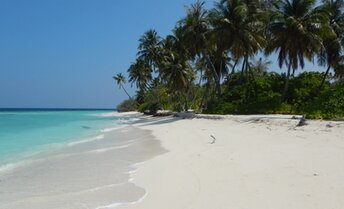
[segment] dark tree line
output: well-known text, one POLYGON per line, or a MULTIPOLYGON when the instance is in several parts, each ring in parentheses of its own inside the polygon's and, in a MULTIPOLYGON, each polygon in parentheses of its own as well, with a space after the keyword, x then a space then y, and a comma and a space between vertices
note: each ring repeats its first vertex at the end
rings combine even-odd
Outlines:
MULTIPOLYGON (((278 108, 259 111, 264 113, 269 111, 276 112, 294 112, 280 107, 287 105, 296 106, 295 93, 300 86, 294 84, 296 80, 302 78, 302 74, 296 77, 296 71, 304 68, 305 60, 316 62, 325 69, 325 73, 305 74, 304 81, 314 83, 306 96, 304 106, 308 107, 314 97, 320 97, 332 85, 339 85, 344 75, 344 57, 343 53, 344 39, 344 0, 323 0, 319 6, 315 0, 221 0, 214 3, 214 8, 206 9, 204 2, 199 1, 187 7, 185 17, 178 21, 171 34, 166 37, 160 37, 155 30, 151 29, 143 34, 139 41, 137 57, 128 70, 130 82, 138 88, 136 98, 140 110, 155 109, 164 109, 187 110, 191 108, 200 111, 222 113, 249 113, 249 111, 229 109, 223 112, 219 111, 222 104, 244 106, 248 103, 252 105, 266 96, 267 92, 272 93, 278 108), (256 59, 258 53, 267 55, 276 54, 278 63, 280 67, 287 66, 287 71, 280 75, 266 71, 270 62, 263 58, 256 59), (268 87, 260 89, 265 82, 268 87), (237 98, 229 95, 231 94, 238 94, 237 98)), ((114 77, 121 86, 125 80, 121 74, 114 77)), ((255 106, 251 106, 252 113, 257 112, 255 106)))

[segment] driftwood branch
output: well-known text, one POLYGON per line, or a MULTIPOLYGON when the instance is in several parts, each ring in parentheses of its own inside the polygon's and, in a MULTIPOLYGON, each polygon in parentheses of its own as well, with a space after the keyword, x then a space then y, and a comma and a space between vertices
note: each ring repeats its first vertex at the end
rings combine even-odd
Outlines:
POLYGON ((212 138, 213 138, 213 141, 209 144, 215 144, 216 140, 216 138, 212 135, 209 136, 212 138))
POLYGON ((303 115, 300 120, 298 124, 297 123, 297 127, 308 125, 308 124, 304 115, 303 115))

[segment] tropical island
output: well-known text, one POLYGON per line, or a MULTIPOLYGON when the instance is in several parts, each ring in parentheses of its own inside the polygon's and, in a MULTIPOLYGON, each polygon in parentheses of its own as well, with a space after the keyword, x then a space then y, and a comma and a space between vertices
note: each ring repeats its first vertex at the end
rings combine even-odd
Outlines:
MULTIPOLYGON (((136 110, 153 114, 160 110, 187 111, 191 109, 199 113, 224 114, 300 114, 312 119, 331 119, 344 117, 344 58, 343 54, 344 34, 343 0, 324 0, 318 5, 315 0, 290 0, 286 1, 270 0, 261 1, 255 0, 221 0, 212 8, 205 8, 204 2, 199 1, 187 7, 185 16, 177 22, 172 34, 161 38, 154 29, 146 31, 139 40, 137 58, 130 66, 128 70, 128 81, 137 87, 137 94, 132 97, 126 92, 129 98, 116 108, 120 111, 136 110), (306 61, 317 63, 315 71, 307 72, 302 71, 306 61), (286 67, 286 72, 279 72, 269 70, 270 62, 278 62, 279 68, 286 67), (276 60, 266 60, 265 55, 275 55, 276 60)), ((126 80, 125 76, 121 73, 113 76, 120 88, 126 80)))
MULTIPOLYGON (((128 65, 127 75, 121 68, 113 78, 120 89, 129 97, 115 109, 24 109, 0 109, 0 209, 295 209, 344 209, 344 127, 344 0, 216 0, 213 7, 200 0, 186 7, 186 13, 175 25, 170 35, 161 36, 152 28, 140 37, 135 61, 128 65), (127 89, 129 82, 137 90, 134 96, 127 89), (309 67, 313 62, 314 72, 309 67)), ((2 43, 12 37, 11 48, 14 42, 22 43, 11 28, 20 22, 29 27, 53 25, 52 33, 63 39, 53 45, 67 44, 60 54, 74 62, 67 64, 72 69, 88 58, 91 70, 86 73, 71 72, 77 80, 62 70, 63 80, 46 73, 53 80, 47 80, 34 70, 28 73, 40 75, 34 80, 19 67, 16 74, 11 72, 17 67, 13 64, 28 65, 20 49, 6 58, 12 60, 5 74, 10 72, 16 77, 4 90, 19 96, 23 94, 33 100, 38 100, 39 88, 53 96, 51 82, 57 82, 62 97, 51 100, 54 105, 61 100, 71 105, 73 101, 86 106, 101 98, 104 90, 115 85, 111 77, 114 67, 109 64, 109 71, 101 67, 102 60, 92 56, 102 51, 106 54, 111 45, 98 34, 106 34, 120 46, 118 52, 109 56, 122 60, 128 53, 121 48, 128 46, 128 42, 104 32, 117 19, 118 29, 130 25, 131 29, 120 34, 135 33, 135 29, 141 31, 134 37, 139 37, 142 29, 137 24, 137 17, 142 17, 155 10, 169 12, 162 20, 163 25, 168 15, 180 17, 179 10, 169 10, 177 1, 138 1, 128 1, 64 1, 47 1, 26 5, 21 1, 21 11, 16 0, 11 7, 0 7, 9 11, 5 19, 15 19, 14 24, 7 24, 4 29, 8 34, 2 43), (77 47, 58 33, 57 22, 68 37, 75 32, 76 39, 82 36, 79 58, 67 53, 72 48, 77 47), (26 89, 40 79, 45 81, 38 86, 33 85, 33 95, 19 91, 18 84, 24 81, 26 89), (104 77, 110 84, 98 91, 91 91, 103 82, 104 77), (91 34, 92 39, 85 39, 85 31, 79 25, 86 27, 91 34), (79 96, 83 94, 92 95, 85 103, 79 96), (37 20, 28 22, 31 16, 37 13, 37 20), (84 48, 86 42, 97 47, 84 48), (139 10, 144 12, 132 15, 139 10), (101 44, 107 48, 98 48, 101 44)), ((46 57, 27 53, 27 57, 35 68, 56 64, 46 57)), ((46 45, 46 42, 39 42, 24 28, 22 38, 34 45, 46 45)), ((28 99, 20 101, 21 106, 30 104, 28 99)), ((42 30, 37 30, 38 39, 42 39, 42 30)), ((42 54, 56 50, 49 47, 42 54)), ((40 100, 49 100, 49 96, 40 100)), ((5 95, 2 100, 9 100, 5 95)))

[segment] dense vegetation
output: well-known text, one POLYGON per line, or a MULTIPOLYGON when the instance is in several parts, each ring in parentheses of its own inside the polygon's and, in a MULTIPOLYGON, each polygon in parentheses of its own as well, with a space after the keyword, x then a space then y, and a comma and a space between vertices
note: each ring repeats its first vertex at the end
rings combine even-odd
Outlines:
MULTIPOLYGON (((170 109, 178 111, 192 109, 199 112, 223 114, 281 113, 304 114, 313 118, 329 118, 344 117, 344 12, 344 0, 323 0, 319 6, 314 0, 221 0, 216 2, 214 8, 205 9, 204 2, 199 1, 187 7, 186 16, 177 22, 172 34, 162 38, 152 29, 145 32, 139 40, 137 58, 128 69, 129 81, 137 86, 136 103, 130 103, 140 110, 154 112, 159 109, 170 109), (286 65, 287 71, 280 74, 269 70, 269 61, 264 58, 256 58, 262 54, 268 55, 276 54, 278 63, 280 68, 286 65), (325 73, 313 72, 297 72, 304 68, 305 59, 316 63, 325 69, 325 73)), ((113 77, 121 88, 126 79, 121 73, 113 77)))

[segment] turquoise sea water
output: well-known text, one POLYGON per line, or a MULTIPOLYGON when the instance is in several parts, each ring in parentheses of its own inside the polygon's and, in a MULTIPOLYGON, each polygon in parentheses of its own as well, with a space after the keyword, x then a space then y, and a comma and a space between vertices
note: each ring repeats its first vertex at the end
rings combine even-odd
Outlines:
POLYGON ((5 164, 11 162, 40 151, 74 142, 80 140, 91 140, 99 135, 108 128, 116 126, 119 118, 113 116, 109 117, 105 115, 114 111, 98 110, 50 110, 36 109, 32 110, 14 109, 10 110, 0 109, 0 167, 5 164))

